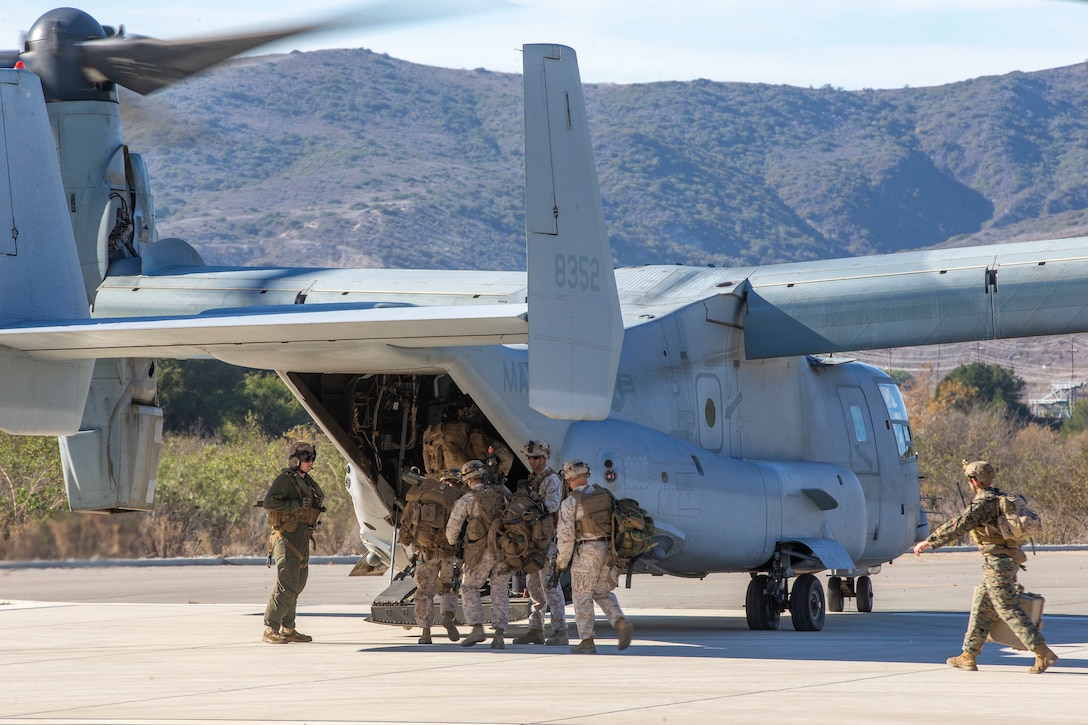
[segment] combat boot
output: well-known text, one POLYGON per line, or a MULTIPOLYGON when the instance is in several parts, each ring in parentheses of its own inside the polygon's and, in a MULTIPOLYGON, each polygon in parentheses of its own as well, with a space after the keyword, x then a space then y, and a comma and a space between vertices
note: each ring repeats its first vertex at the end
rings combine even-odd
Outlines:
POLYGON ((505 629, 501 628, 495 628, 493 638, 490 647, 493 649, 505 649, 505 645, 503 637, 505 629))
POLYGON ((570 648, 570 653, 575 654, 596 654, 596 650, 595 643, 593 638, 588 638, 583 640, 577 645, 570 648))
POLYGON ((548 637, 545 641, 545 644, 549 646, 565 646, 569 645, 569 637, 565 627, 563 629, 555 631, 552 636, 548 637))
POLYGON ((427 645, 432 644, 431 633, 429 626, 422 629, 421 635, 418 639, 417 643, 423 645, 427 645))
POLYGON ((442 623, 446 630, 448 638, 452 641, 457 642, 460 638, 460 634, 455 623, 453 614, 445 613, 447 614, 443 614, 442 623))
POLYGON ((1031 667, 1027 669, 1027 672, 1033 674, 1040 674, 1044 672, 1059 660, 1058 656, 1044 644, 1038 646, 1033 650, 1036 656, 1035 664, 1031 667))
POLYGON ((946 659, 946 663, 955 668, 967 671, 977 671, 976 659, 976 655, 964 651, 960 656, 946 659))
POLYGON ((618 649, 622 651, 628 648, 631 642, 633 631, 633 625, 622 616, 618 618, 615 627, 618 633, 618 649))
POLYGON ((541 629, 530 628, 527 632, 512 639, 512 644, 545 644, 545 639, 543 630, 541 629))
POLYGON ((270 626, 267 626, 264 632, 262 639, 265 642, 275 644, 286 644, 290 641, 276 629, 270 626))
POLYGON ((294 629, 284 627, 281 631, 284 638, 289 642, 296 642, 303 643, 312 642, 313 640, 312 636, 301 633, 294 629))
POLYGON ((461 646, 470 647, 485 640, 486 636, 482 624, 477 624, 472 626, 472 630, 461 643, 461 646))

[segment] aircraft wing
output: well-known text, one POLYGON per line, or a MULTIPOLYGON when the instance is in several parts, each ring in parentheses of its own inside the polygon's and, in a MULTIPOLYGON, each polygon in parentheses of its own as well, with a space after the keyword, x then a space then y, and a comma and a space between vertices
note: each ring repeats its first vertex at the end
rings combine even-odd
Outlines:
POLYGON ((418 306, 314 305, 235 309, 178 317, 57 321, 19 325, 0 329, 0 346, 30 353, 40 358, 63 360, 108 357, 189 357, 209 355, 238 365, 268 369, 289 369, 299 372, 334 372, 342 362, 353 370, 359 369, 360 358, 380 347, 412 348, 523 343, 527 340, 526 304, 488 304, 471 306, 418 306))
POLYGON ((1085 332, 1088 328, 1088 238, 1069 239, 929 251, 790 264, 757 269, 746 281, 744 331, 746 355, 749 359, 1085 332))

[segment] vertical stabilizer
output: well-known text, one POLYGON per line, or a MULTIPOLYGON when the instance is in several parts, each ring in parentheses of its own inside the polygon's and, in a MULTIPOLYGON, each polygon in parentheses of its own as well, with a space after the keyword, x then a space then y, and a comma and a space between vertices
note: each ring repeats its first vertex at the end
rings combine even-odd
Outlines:
POLYGON ((529 323, 529 398, 531 407, 552 418, 599 420, 608 416, 623 338, 623 326, 588 127, 576 55, 572 49, 559 45, 535 44, 524 46, 526 217, 529 323))
MULTIPOLYGON (((55 148, 39 78, 28 71, 0 70, 0 283, 4 292, 0 308, 0 326, 32 321, 67 320, 90 317, 59 170, 55 148)), ((64 435, 78 431, 95 361, 45 361, 20 352, 0 347, 0 429, 19 434, 64 435)))

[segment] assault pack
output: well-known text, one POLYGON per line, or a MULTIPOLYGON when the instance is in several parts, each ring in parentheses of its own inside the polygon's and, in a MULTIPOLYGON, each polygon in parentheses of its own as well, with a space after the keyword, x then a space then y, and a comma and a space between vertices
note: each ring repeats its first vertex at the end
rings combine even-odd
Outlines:
POLYGON ((655 529, 653 520, 635 499, 628 498, 616 499, 607 489, 599 488, 589 494, 574 490, 571 495, 576 496, 583 512, 583 518, 579 523, 578 536, 583 537, 593 537, 608 538, 611 542, 613 554, 617 560, 632 561, 652 548, 655 529))
POLYGON ((634 560, 648 551, 653 547, 653 538, 655 534, 655 526, 652 518, 638 503, 634 498, 615 499, 613 504, 612 527, 612 547, 614 555, 620 560, 634 560))
POLYGON ((409 490, 406 496, 406 505, 399 534, 402 542, 406 546, 414 544, 419 550, 444 553, 452 553, 453 548, 446 539, 446 526, 455 503, 462 491, 430 478, 423 478, 409 490))
POLYGON ((500 517, 495 540, 497 558, 504 560, 511 567, 532 575, 544 568, 548 549, 555 533, 555 520, 552 514, 546 511, 542 503, 535 500, 527 490, 519 488, 508 501, 500 517))
POLYGON ((997 522, 997 528, 1005 539, 1021 544, 1041 534, 1043 527, 1041 516, 1029 507, 1025 498, 1021 494, 1007 493, 1001 493, 997 496, 1001 515, 997 522))

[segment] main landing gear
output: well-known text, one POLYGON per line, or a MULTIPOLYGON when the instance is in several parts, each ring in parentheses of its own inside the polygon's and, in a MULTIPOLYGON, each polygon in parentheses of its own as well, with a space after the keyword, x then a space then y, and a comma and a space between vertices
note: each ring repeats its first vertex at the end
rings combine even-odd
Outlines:
POLYGON ((828 579, 827 600, 827 609, 832 612, 844 612, 844 599, 849 598, 856 598, 857 611, 865 613, 872 612, 873 606, 873 592, 871 578, 866 575, 856 577, 843 577, 833 576, 828 579))
POLYGON ((792 592, 787 594, 787 577, 777 576, 773 573, 754 575, 749 584, 746 597, 746 619, 750 630, 775 630, 779 628, 781 611, 789 610, 795 631, 820 631, 824 625, 826 610, 823 587, 819 579, 812 574, 802 574, 795 579, 792 592))
POLYGON ((844 577, 836 576, 829 577, 826 601, 820 578, 811 573, 804 573, 795 577, 791 591, 788 582, 796 570, 816 571, 822 567, 822 563, 809 552, 797 548, 781 547, 772 556, 769 573, 753 573, 747 590, 745 603, 747 624, 750 630, 775 630, 779 628, 782 613, 789 610, 795 631, 819 631, 823 628, 827 611, 842 612, 845 598, 855 598, 858 612, 871 612, 873 604, 872 582, 868 575, 844 577))

